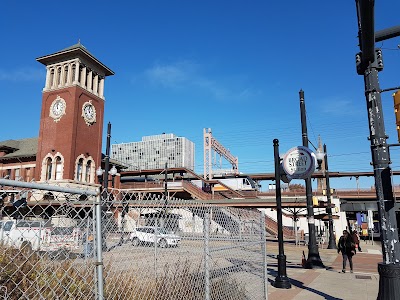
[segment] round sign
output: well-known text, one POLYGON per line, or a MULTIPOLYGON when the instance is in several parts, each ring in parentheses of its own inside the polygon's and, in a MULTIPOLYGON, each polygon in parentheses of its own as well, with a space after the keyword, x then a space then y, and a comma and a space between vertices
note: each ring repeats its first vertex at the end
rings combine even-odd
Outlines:
POLYGON ((283 159, 283 168, 286 174, 290 176, 293 179, 305 179, 311 176, 311 175, 315 170, 315 159, 311 150, 306 147, 302 146, 298 146, 291 149, 286 153, 283 159))

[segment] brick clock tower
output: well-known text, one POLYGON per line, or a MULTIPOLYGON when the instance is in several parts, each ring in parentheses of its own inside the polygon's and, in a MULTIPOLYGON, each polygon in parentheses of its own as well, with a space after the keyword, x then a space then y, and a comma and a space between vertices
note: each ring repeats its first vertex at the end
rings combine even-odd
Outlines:
POLYGON ((38 150, 36 158, 36 172, 35 177, 41 181, 57 181, 61 183, 93 184, 96 180, 95 170, 101 165, 101 156, 104 110, 104 81, 106 76, 114 75, 114 72, 100 62, 80 43, 58 52, 37 58, 37 61, 45 65, 47 70, 45 86, 43 90, 39 137, 38 142, 38 150))

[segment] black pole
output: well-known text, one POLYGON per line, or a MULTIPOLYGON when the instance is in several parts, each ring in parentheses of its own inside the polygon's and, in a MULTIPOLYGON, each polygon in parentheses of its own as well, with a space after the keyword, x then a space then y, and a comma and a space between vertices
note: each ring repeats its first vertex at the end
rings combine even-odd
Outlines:
POLYGON ((165 165, 165 169, 164 186, 164 193, 165 201, 165 205, 167 205, 168 197, 168 186, 167 182, 168 178, 168 171, 167 173, 168 168, 168 164, 166 161, 165 165))
MULTIPOLYGON (((110 122, 108 123, 107 132, 106 152, 105 159, 105 170, 103 174, 104 177, 103 180, 102 201, 102 206, 107 210, 111 209, 109 203, 107 203, 107 199, 110 199, 108 192, 108 187, 109 165, 110 148, 111 128, 111 124, 110 122)), ((104 236, 102 240, 103 242, 102 244, 103 250, 107 251, 108 249, 105 237, 104 236)), ((106 223, 107 221, 107 217, 104 211, 102 209, 102 218, 106 223)), ((105 230, 104 228, 107 226, 103 226, 103 231, 103 235, 105 235, 105 230)))
POLYGON ((284 254, 283 236, 282 215, 281 197, 280 174, 280 167, 279 146, 279 142, 278 138, 273 140, 274 152, 275 172, 276 194, 277 215, 278 231, 278 235, 279 253, 277 257, 278 261, 278 276, 275 278, 274 287, 279 288, 283 288, 287 289, 291 288, 291 284, 287 276, 286 267, 286 257, 284 254))
POLYGON ((108 192, 108 184, 109 166, 110 148, 111 129, 111 124, 110 122, 108 123, 107 134, 106 152, 105 159, 105 163, 104 182, 104 187, 106 192, 108 192))
MULTIPOLYGON (((313 267, 324 268, 324 266, 320 257, 317 243, 316 239, 316 235, 314 215, 312 196, 312 189, 311 176, 305 179, 306 194, 307 210, 308 219, 309 239, 308 249, 309 251, 307 260, 306 264, 306 268, 312 269, 313 267)), ((308 140, 307 129, 306 116, 304 96, 304 91, 300 90, 299 94, 300 98, 300 111, 301 115, 302 135, 302 142, 303 146, 308 148, 308 140)))
MULTIPOLYGON (((380 276, 379 285, 378 299, 397 299, 400 292, 400 251, 398 231, 395 210, 395 204, 392 187, 389 148, 385 131, 378 72, 383 70, 383 66, 382 53, 380 49, 375 49, 375 43, 369 43, 368 41, 372 40, 376 43, 376 36, 374 30, 374 1, 370 0, 356 0, 356 4, 359 29, 360 49, 361 51, 358 56, 357 67, 357 74, 363 75, 369 125, 369 136, 375 181, 375 185, 380 226, 380 236, 382 247, 383 262, 378 264, 378 271, 380 276)), ((396 27, 378 32, 377 35, 379 41, 391 38, 400 34, 400 27, 396 27)))
POLYGON ((117 175, 112 175, 112 188, 114 188, 115 182, 115 176, 117 175))
POLYGON ((328 249, 337 249, 336 242, 334 235, 333 225, 332 210, 331 198, 330 183, 329 176, 328 161, 327 157, 328 157, 327 153, 326 144, 324 144, 323 147, 324 154, 325 168, 326 191, 327 201, 327 207, 326 211, 328 215, 329 229, 329 238, 328 249))
POLYGON ((395 212, 395 203, 392 189, 390 161, 388 148, 385 131, 382 108, 381 97, 379 90, 378 71, 375 63, 370 63, 364 73, 365 91, 370 129, 370 139, 373 169, 374 167, 375 184, 380 222, 380 237, 382 245, 383 263, 378 264, 378 271, 380 275, 379 290, 378 299, 395 299, 400 293, 400 254, 399 250, 397 222, 395 212))

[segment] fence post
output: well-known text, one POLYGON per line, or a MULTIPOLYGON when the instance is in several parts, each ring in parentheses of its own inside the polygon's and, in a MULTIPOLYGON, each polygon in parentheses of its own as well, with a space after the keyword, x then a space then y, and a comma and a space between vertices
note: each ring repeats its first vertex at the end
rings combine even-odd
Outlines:
POLYGON ((98 300, 104 300, 104 296, 103 271, 102 248, 102 225, 101 218, 102 214, 101 207, 101 196, 100 191, 99 189, 99 193, 96 198, 95 208, 96 220, 96 256, 97 262, 96 260, 97 280, 98 300))
POLYGON ((158 229, 158 219, 157 217, 155 221, 154 234, 154 274, 156 282, 157 284, 157 277, 158 279, 157 272, 157 250, 158 242, 157 244, 158 238, 158 234, 159 236, 158 229))
POLYGON ((266 236, 266 228, 265 215, 265 211, 261 211, 261 218, 260 222, 261 228, 261 245, 263 264, 263 288, 264 300, 268 300, 268 282, 267 257, 267 252, 266 245, 267 247, 266 236))
POLYGON ((204 220, 204 228, 203 226, 204 232, 204 253, 205 259, 204 257, 205 269, 205 275, 204 273, 205 279, 205 300, 210 300, 210 288, 209 267, 209 257, 210 253, 209 248, 210 222, 210 218, 208 213, 205 213, 204 220))

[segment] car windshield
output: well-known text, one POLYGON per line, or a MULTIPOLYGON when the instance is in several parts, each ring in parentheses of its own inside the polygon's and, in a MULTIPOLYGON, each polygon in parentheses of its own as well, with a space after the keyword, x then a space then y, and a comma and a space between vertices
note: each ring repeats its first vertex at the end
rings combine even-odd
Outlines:
POLYGON ((168 234, 168 232, 163 228, 158 228, 158 232, 161 234, 168 234))

